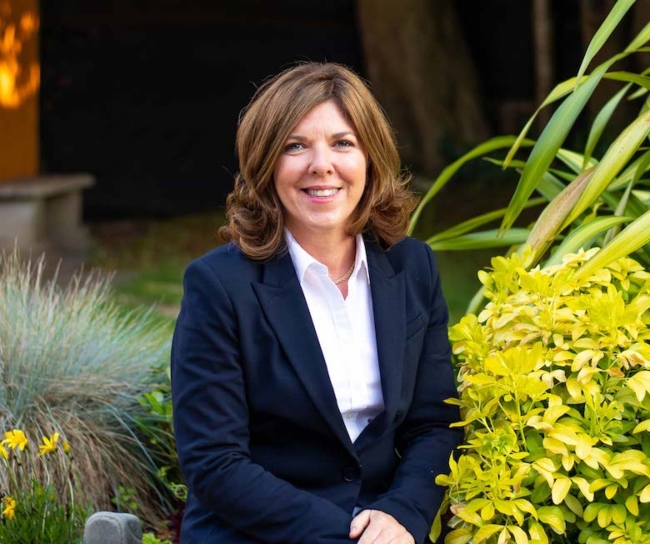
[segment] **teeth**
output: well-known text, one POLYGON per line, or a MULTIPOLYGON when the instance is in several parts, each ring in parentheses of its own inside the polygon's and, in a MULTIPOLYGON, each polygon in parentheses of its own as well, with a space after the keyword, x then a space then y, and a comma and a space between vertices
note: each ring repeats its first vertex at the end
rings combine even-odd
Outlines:
POLYGON ((317 190, 309 190, 305 191, 311 196, 318 197, 325 197, 332 196, 337 193, 339 189, 335 188, 331 189, 317 190))

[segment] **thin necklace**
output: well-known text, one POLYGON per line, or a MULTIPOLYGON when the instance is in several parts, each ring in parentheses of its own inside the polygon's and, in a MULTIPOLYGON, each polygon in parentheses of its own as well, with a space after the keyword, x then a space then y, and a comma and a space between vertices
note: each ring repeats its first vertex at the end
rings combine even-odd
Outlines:
POLYGON ((337 285, 349 279, 351 276, 354 270, 355 262, 353 262, 350 268, 346 271, 344 275, 337 279, 332 281, 336 285, 337 285))

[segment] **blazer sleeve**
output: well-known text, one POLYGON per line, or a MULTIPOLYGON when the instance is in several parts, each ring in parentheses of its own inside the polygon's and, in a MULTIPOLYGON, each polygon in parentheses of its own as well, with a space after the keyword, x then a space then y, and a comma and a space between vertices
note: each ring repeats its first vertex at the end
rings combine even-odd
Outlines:
POLYGON ((431 279, 430 300, 426 301, 426 307, 430 310, 426 332, 419 358, 412 403, 406 416, 396 433, 396 448, 401 457, 398 469, 389 490, 364 508, 382 510, 393 516, 412 534, 416 543, 423 543, 430 531, 432 522, 442 502, 444 490, 434 482, 436 475, 449 472, 449 456, 462 441, 463 430, 450 428, 450 424, 460 420, 458 407, 444 403, 445 399, 457 396, 448 335, 448 309, 441 290, 439 277, 431 249, 424 244, 431 279))
POLYGON ((319 543, 323 544, 350 543, 349 530, 351 515, 330 501, 298 488, 275 476, 251 460, 249 449, 249 418, 240 356, 238 332, 233 305, 219 278, 207 264, 200 260, 189 265, 184 278, 184 298, 174 334, 171 365, 174 426, 180 464, 191 494, 226 523, 251 536, 268 543, 289 544, 319 543))

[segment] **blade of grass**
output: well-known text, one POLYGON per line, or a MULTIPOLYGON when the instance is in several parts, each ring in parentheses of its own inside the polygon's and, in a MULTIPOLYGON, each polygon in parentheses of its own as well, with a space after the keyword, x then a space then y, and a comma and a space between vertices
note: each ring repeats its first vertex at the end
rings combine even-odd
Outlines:
POLYGON ((586 276, 620 258, 630 255, 650 242, 650 209, 640 217, 628 225, 612 242, 597 253, 576 271, 575 278, 581 278, 586 276))
POLYGON ((432 249, 439 251, 446 250, 463 250, 484 249, 502 247, 506 247, 523 243, 528 237, 530 230, 522 228, 513 228, 503 236, 497 236, 498 231, 496 229, 463 235, 450 240, 443 240, 431 243, 427 240, 432 249))
POLYGON ((629 84, 625 86, 610 99, 607 102, 598 113, 591 127, 588 138, 583 159, 582 168, 586 168, 590 160, 594 150, 609 122, 614 112, 631 86, 629 84))
POLYGON ((650 132, 650 111, 647 111, 624 130, 610 147, 596 168, 590 182, 564 223, 562 229, 571 223, 585 210, 594 203, 599 196, 627 163, 643 142, 650 132))
MULTIPOLYGON (((425 195, 420 201, 412 217, 408 233, 411 235, 415 227, 424 208, 433 198, 448 182, 459 169, 468 162, 472 160, 483 156, 496 150, 506 148, 511 146, 514 140, 514 136, 499 136, 491 139, 477 146, 445 168, 436 179, 425 195)), ((526 141, 521 145, 533 145, 532 141, 526 141)))
POLYGON ((574 253, 582 248, 587 249, 596 237, 603 232, 611 228, 624 223, 629 222, 632 218, 622 217, 609 216, 597 218, 573 230, 563 241, 558 248, 554 250, 551 256, 544 265, 544 268, 562 263, 562 257, 569 253, 574 253))
POLYGON ((628 46, 625 51, 628 52, 644 51, 644 47, 650 39, 650 21, 644 27, 637 35, 628 46))
POLYGON ((610 60, 597 68, 575 92, 560 105, 547 124, 532 150, 519 182, 510 203, 508 212, 504 218, 500 230, 500 234, 506 232, 512 225, 523 209, 523 205, 531 195, 544 173, 548 169, 569 132, 599 82, 613 60, 610 60))
MULTIPOLYGON (((504 162, 504 168, 508 167, 521 145, 531 126, 539 112, 545 107, 571 93, 577 84, 577 78, 571 78, 557 85, 556 86, 533 114, 519 134, 515 142, 508 153, 504 162)), ((582 80, 586 80, 586 76, 583 76, 582 80)))
POLYGON ((626 13, 634 4, 636 0, 618 0, 613 7, 595 34, 590 42, 576 77, 580 78, 585 72, 590 63, 609 37, 626 13))
MULTIPOLYGON (((502 208, 473 218, 440 232, 428 239, 427 243, 436 243, 440 241, 454 238, 463 235, 480 227, 498 219, 502 218, 507 208, 502 208)), ((527 204, 526 208, 537 206, 547 202, 545 198, 531 199, 527 204)))
POLYGON ((612 181, 608 187, 608 190, 612 191, 616 191, 621 189, 629 184, 631 180, 636 179, 635 185, 648 168, 643 166, 643 162, 647 160, 648 155, 650 155, 650 151, 645 151, 642 155, 630 163, 620 174, 616 179, 612 181))
POLYGON ((610 72, 603 77, 606 79, 631 83, 636 83, 638 86, 647 90, 650 90, 650 77, 634 73, 623 71, 617 72, 610 72))

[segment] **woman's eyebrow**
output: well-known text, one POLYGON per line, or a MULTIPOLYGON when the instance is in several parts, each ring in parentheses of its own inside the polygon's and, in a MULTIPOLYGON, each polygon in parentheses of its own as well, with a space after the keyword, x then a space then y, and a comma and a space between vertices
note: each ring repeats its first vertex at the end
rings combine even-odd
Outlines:
MULTIPOLYGON (((338 132, 331 135, 332 138, 336 139, 344 137, 350 137, 348 136, 356 137, 355 133, 351 131, 344 131, 342 132, 338 132)), ((306 141, 308 138, 299 134, 290 134, 287 138, 287 140, 291 140, 306 141)))

